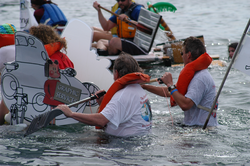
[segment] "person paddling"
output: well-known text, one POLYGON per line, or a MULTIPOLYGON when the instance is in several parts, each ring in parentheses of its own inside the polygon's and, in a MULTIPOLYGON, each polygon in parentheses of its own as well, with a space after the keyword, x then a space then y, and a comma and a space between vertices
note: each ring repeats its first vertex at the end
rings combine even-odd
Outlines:
MULTIPOLYGON (((104 39, 109 40, 113 37, 118 37, 117 34, 117 26, 116 26, 112 28, 111 29, 106 31, 101 28, 93 27, 92 26, 93 32, 94 30, 92 42, 96 42, 100 40, 100 39, 104 39)), ((118 1, 112 8, 112 12, 118 11, 117 10, 119 7, 118 1)), ((95 47, 95 49, 97 45, 96 43, 92 43, 92 47, 95 47)), ((135 3, 135 1, 133 0, 131 1, 135 3)), ((113 14, 112 15, 113 17, 113 14)))
MULTIPOLYGON (((194 37, 189 37, 184 41, 182 51, 182 56, 184 64, 184 67, 180 74, 176 85, 173 84, 172 74, 168 72, 164 73, 164 74, 161 78, 163 82, 168 87, 159 87, 151 85, 141 85, 144 89, 161 96, 165 97, 167 93, 167 97, 171 97, 171 106, 179 105, 179 106, 184 112, 184 124, 192 126, 193 125, 204 125, 209 112, 205 110, 200 108, 199 105, 210 109, 212 107, 214 99, 216 95, 215 83, 214 83, 213 79, 207 69, 211 62, 212 62, 212 58, 207 54, 204 44, 198 39, 194 37), (164 89, 165 93, 163 92, 162 88, 164 89)), ((216 126, 218 125, 216 113, 215 111, 211 116, 209 121, 208 126, 216 126)))
MULTIPOLYGON (((102 127, 106 133, 111 135, 124 137, 140 135, 148 134, 150 132, 152 124, 152 118, 151 109, 147 95, 145 91, 141 87, 139 83, 145 81, 149 81, 150 77, 146 74, 142 74, 141 71, 142 71, 137 62, 131 55, 122 53, 114 62, 113 71, 114 79, 115 81, 105 95, 101 98, 96 101, 100 104, 99 113, 88 114, 73 112, 70 109, 67 105, 59 105, 56 109, 62 110, 66 116, 74 119, 86 124, 91 125, 102 127)), ((100 91, 96 92, 99 93, 100 91)))
POLYGON ((98 35, 98 32, 94 32, 93 37, 94 41, 98 41, 97 44, 97 53, 100 55, 117 55, 122 51, 128 53, 132 55, 144 55, 148 53, 146 52, 134 43, 133 44, 133 39, 135 35, 136 29, 136 28, 128 23, 125 22, 126 19, 130 20, 134 23, 137 24, 137 23, 142 5, 137 4, 132 2, 132 0, 117 0, 119 7, 115 13, 119 15, 119 18, 114 15, 108 20, 105 19, 102 13, 100 6, 100 5, 96 0, 93 4, 93 6, 97 11, 99 20, 104 31, 108 31, 112 29, 113 27, 118 26, 117 31, 118 37, 112 37, 107 39, 109 40, 98 40, 100 39, 100 35, 98 35))

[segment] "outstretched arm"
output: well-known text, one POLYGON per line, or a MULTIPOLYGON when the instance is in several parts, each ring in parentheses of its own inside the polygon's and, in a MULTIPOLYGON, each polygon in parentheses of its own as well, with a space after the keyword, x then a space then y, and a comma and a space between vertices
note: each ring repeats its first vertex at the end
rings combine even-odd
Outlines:
POLYGON ((109 121, 105 116, 100 113, 88 114, 80 113, 76 112, 72 112, 68 106, 64 104, 56 106, 56 109, 59 109, 63 111, 65 115, 66 116, 74 119, 85 124, 91 125, 94 126, 99 126, 104 127, 109 121))
MULTIPOLYGON (((189 110, 194 104, 194 103, 191 99, 186 97, 177 91, 176 91, 172 93, 172 96, 176 102, 181 108, 184 111, 189 110)), ((173 85, 172 77, 171 73, 167 72, 161 77, 163 78, 161 78, 165 85, 166 83, 167 87, 170 87, 172 85, 173 85)), ((172 91, 174 91, 173 89, 172 91)))
POLYGON ((166 86, 162 87, 159 87, 151 85, 142 84, 141 87, 146 90, 157 95, 164 97, 170 97, 170 94, 166 86))

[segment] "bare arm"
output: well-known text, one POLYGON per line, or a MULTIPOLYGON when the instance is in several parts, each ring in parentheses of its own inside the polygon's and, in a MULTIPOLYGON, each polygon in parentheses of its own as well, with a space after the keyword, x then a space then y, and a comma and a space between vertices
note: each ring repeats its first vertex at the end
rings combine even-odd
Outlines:
POLYGON ((142 88, 150 92, 160 96, 165 97, 165 95, 166 93, 167 97, 170 97, 170 94, 166 86, 162 87, 157 87, 157 86, 142 84, 144 85, 141 85, 142 88), (165 90, 165 93, 164 92, 165 90))
POLYGON ((99 126, 104 127, 109 121, 105 116, 100 113, 88 114, 80 113, 76 112, 72 112, 68 106, 63 104, 58 106, 57 105, 56 109, 59 109, 63 111, 65 115, 66 116, 74 119, 85 124, 96 126, 99 126))
MULTIPOLYGON (((177 91, 176 91, 172 93, 172 96, 176 102, 181 108, 184 111, 189 110, 194 104, 194 102, 190 99, 186 97, 177 91)), ((164 74, 162 78, 161 78, 164 83, 169 87, 172 85, 173 85, 172 77, 171 73, 167 72, 165 73, 164 74)))
POLYGON ((96 0, 93 4, 93 7, 97 10, 98 14, 98 18, 101 25, 104 31, 108 31, 114 27, 116 26, 116 24, 109 20, 108 20, 104 17, 102 12, 99 6, 100 5, 96 0))
POLYGON ((191 99, 186 97, 177 91, 175 91, 172 95, 172 96, 175 100, 176 102, 180 107, 183 111, 186 111, 190 109, 194 104, 194 103, 191 99))

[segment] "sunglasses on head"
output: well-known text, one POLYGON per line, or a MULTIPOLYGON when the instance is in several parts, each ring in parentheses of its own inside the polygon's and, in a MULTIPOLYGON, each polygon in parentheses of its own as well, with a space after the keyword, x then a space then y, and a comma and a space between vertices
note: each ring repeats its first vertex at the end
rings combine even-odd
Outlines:
POLYGON ((126 0, 116 0, 118 2, 120 1, 123 2, 126 0))

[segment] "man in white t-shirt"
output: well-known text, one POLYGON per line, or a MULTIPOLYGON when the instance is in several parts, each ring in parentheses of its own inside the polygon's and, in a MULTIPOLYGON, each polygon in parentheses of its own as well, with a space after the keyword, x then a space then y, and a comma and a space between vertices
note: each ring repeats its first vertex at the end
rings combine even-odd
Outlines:
MULTIPOLYGON (((88 114, 73 112, 65 105, 59 105, 56 109, 61 109, 65 115, 86 124, 91 125, 103 127, 106 133, 111 135, 124 137, 133 136, 144 135, 150 132, 152 124, 152 119, 151 108, 146 93, 138 83, 135 83, 127 85, 123 88, 114 92, 114 94, 109 102, 105 106, 100 113, 88 114)), ((113 70, 114 80, 118 81, 117 80, 125 77, 131 73, 142 72, 137 62, 131 55, 127 54, 121 54, 114 62, 113 70)), ((103 97, 96 101, 101 105, 100 110, 102 106, 101 103, 104 102, 105 104, 105 95, 102 101, 103 97)), ((110 94, 109 90, 106 95, 110 94)), ((110 87, 112 88, 114 84, 110 87)))
MULTIPOLYGON (((187 86, 187 91, 183 94, 178 91, 178 85, 176 89, 176 87, 173 83, 172 77, 171 73, 167 72, 161 78, 163 82, 168 86, 164 88, 165 93, 163 92, 162 87, 158 87, 151 85, 142 85, 143 88, 151 92, 161 96, 165 96, 166 93, 168 97, 172 97, 184 112, 184 124, 192 126, 193 125, 204 125, 205 121, 208 116, 209 112, 197 107, 199 105, 210 109, 212 107, 216 93, 215 84, 211 76, 206 67, 201 70, 195 71, 193 76, 190 82, 187 86)), ((206 50, 204 44, 198 39, 194 37, 189 37, 184 41, 182 51, 182 56, 185 68, 188 63, 189 68, 191 61, 193 66, 197 64, 193 62, 202 56, 207 58, 207 59, 211 58, 207 53, 206 55, 206 50)), ((213 112, 209 120, 208 126, 217 126, 218 124, 215 111, 213 112)), ((182 73, 180 73, 179 80, 182 73)))

